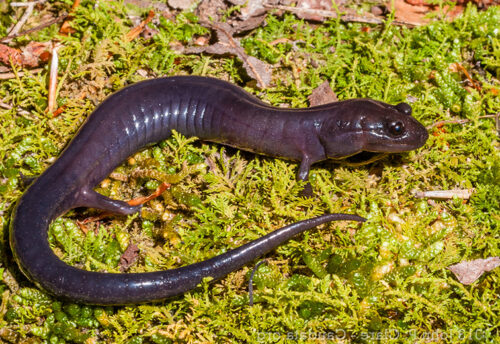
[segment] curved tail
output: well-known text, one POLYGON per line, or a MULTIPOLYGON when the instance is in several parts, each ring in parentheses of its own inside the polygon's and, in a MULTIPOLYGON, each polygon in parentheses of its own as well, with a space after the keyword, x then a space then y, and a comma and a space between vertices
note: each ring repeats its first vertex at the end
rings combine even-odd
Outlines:
POLYGON ((121 305, 157 301, 181 294, 196 287, 206 276, 217 280, 268 252, 298 234, 324 223, 337 220, 366 221, 361 216, 344 214, 328 214, 302 221, 286 226, 258 239, 215 257, 201 262, 174 269, 156 272, 123 274, 86 271, 72 267, 61 261, 53 252, 47 242, 47 230, 51 220, 46 214, 30 214, 26 212, 31 207, 21 201, 14 213, 11 234, 11 244, 17 261, 23 272, 34 282, 55 296, 82 303, 106 305, 121 305))

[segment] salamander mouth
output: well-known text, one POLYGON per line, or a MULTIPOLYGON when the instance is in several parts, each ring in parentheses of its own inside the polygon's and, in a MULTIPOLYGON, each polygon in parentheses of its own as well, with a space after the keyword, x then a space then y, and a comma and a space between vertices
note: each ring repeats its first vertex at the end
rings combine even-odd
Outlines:
POLYGON ((423 146, 426 142, 429 135, 426 129, 422 126, 412 130, 408 130, 406 134, 400 137, 392 137, 384 133, 378 135, 368 131, 364 131, 368 138, 363 150, 368 152, 381 153, 399 153, 417 149, 423 146))
POLYGON ((370 149, 368 146, 364 151, 368 153, 401 153, 410 151, 415 150, 421 147, 425 144, 425 141, 418 141, 420 142, 408 143, 400 143, 396 144, 392 143, 388 143, 387 145, 380 144, 374 145, 374 149, 370 149))

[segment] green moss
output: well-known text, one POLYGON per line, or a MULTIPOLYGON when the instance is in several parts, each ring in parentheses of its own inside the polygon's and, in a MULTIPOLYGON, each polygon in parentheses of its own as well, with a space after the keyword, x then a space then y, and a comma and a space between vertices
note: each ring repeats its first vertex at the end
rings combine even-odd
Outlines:
MULTIPOLYGON (((74 35, 60 36, 55 26, 16 40, 21 46, 32 40, 62 42, 58 105, 66 105, 65 111, 55 119, 45 113, 47 69, 1 82, 0 99, 13 109, 1 108, 0 185, 1 228, 5 236, 12 206, 24 190, 20 175, 37 176, 52 162, 86 117, 105 96, 127 84, 144 79, 137 71, 146 70, 151 75, 200 74, 232 80, 274 105, 307 106, 307 96, 326 79, 340 99, 370 97, 392 103, 411 100, 415 117, 427 125, 443 120, 466 118, 470 122, 431 129, 428 144, 418 151, 394 156, 360 168, 346 168, 330 162, 314 166, 310 177, 316 196, 307 200, 299 196, 304 184, 295 180, 296 163, 249 154, 175 134, 171 138, 137 154, 114 172, 128 178, 107 178, 97 190, 113 198, 126 199, 142 196, 164 181, 174 184, 162 197, 146 204, 140 217, 112 218, 99 224, 88 224, 84 235, 75 221, 94 213, 71 212, 52 223, 48 238, 56 254, 68 263, 87 270, 117 272, 119 258, 131 241, 139 246, 139 258, 129 272, 165 270, 210 258, 290 223, 327 212, 357 213, 370 219, 363 225, 341 222, 327 225, 298 237, 268 255, 268 264, 260 266, 255 277, 254 306, 249 308, 247 288, 251 265, 221 280, 162 303, 124 307, 81 306, 54 299, 9 270, 18 271, 6 252, 7 242, 1 242, 0 290, 4 293, 0 307, 0 339, 13 342, 22 339, 48 343, 91 342, 137 343, 210 342, 307 342, 313 335, 354 342, 374 342, 385 334, 388 342, 422 342, 426 336, 447 335, 457 342, 493 342, 498 336, 499 269, 488 273, 472 286, 460 285, 445 267, 462 260, 499 255, 500 165, 494 119, 480 117, 500 111, 498 89, 500 47, 498 27, 500 12, 497 6, 481 13, 471 6, 455 22, 439 21, 414 29, 387 25, 361 30, 364 25, 333 20, 314 26, 289 14, 268 17, 267 25, 243 36, 242 45, 249 54, 273 64, 273 86, 261 92, 252 87, 237 58, 177 54, 171 47, 177 43, 191 44, 196 37, 209 33, 192 13, 181 14, 174 20, 160 19, 159 32, 150 43, 140 38, 126 43, 123 38, 132 25, 128 15, 146 15, 147 11, 112 1, 98 3, 83 1, 73 19, 74 35), (429 202, 415 199, 411 193, 416 190, 474 188, 475 192, 468 202, 457 199, 429 202), (481 91, 472 88, 455 63, 462 65, 481 86, 481 91)), ((13 22, 10 13, 0 15, 0 34, 13 22)), ((55 9, 69 9, 70 1, 49 4, 55 9)))

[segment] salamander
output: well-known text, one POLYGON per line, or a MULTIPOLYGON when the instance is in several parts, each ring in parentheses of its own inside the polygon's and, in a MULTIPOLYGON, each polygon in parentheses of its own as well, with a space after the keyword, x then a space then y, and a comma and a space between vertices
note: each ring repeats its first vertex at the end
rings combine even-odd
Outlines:
POLYGON ((309 108, 281 108, 270 106, 233 84, 212 78, 193 76, 175 76, 144 81, 126 87, 111 95, 95 109, 55 162, 32 183, 18 201, 12 214, 10 230, 10 244, 19 268, 30 280, 57 297, 87 304, 118 305, 157 301, 183 293, 194 288, 207 276, 217 280, 268 252, 297 234, 321 224, 336 220, 364 221, 360 216, 345 214, 328 214, 286 226, 256 240, 205 261, 165 271, 142 273, 111 273, 87 271, 73 267, 61 261, 50 248, 47 238, 48 227, 52 221, 72 208, 90 207, 122 215, 132 214, 140 209, 123 201, 111 199, 94 191, 95 187, 129 156, 141 148, 169 137, 173 129, 186 136, 214 142, 265 155, 299 161, 298 179, 307 181, 311 165, 318 161, 347 157, 362 151, 377 152, 402 152, 417 149, 425 143, 428 137, 426 129, 411 115, 412 109, 407 103, 392 105, 369 99, 352 99, 309 108))

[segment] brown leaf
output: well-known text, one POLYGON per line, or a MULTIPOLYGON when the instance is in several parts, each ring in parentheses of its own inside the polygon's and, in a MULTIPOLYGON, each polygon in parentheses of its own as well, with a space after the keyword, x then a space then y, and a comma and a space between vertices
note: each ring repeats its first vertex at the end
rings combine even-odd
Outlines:
POLYGON ((196 14, 198 17, 200 22, 217 22, 221 19, 222 15, 221 13, 228 7, 223 0, 203 0, 198 6, 196 10, 196 14))
POLYGON ((308 98, 311 107, 326 104, 337 101, 338 99, 336 95, 332 90, 330 86, 328 81, 324 81, 324 82, 313 90, 311 94, 308 98))
POLYGON ((264 21, 267 16, 267 13, 264 13, 263 15, 251 17, 245 20, 241 21, 236 21, 232 23, 233 28, 233 32, 238 34, 241 33, 252 30, 260 26, 265 26, 266 24, 265 25, 264 21))
POLYGON ((11 62, 16 65, 22 65, 23 58, 21 52, 17 49, 15 49, 3 44, 0 44, 0 61, 6 65, 10 65, 11 62))
POLYGON ((193 47, 184 49, 184 54, 198 54, 204 52, 211 54, 220 55, 230 54, 239 57, 243 62, 243 66, 250 77, 256 80, 259 87, 264 88, 269 86, 271 79, 271 66, 264 62, 254 57, 247 55, 243 48, 241 47, 239 39, 233 37, 234 30, 229 24, 225 23, 209 24, 211 23, 204 22, 203 24, 212 28, 217 33, 218 42, 209 46, 201 47, 193 47))
POLYGON ((403 0, 394 0, 394 6, 395 18, 402 21, 423 24, 428 23, 429 19, 424 17, 430 12, 428 6, 418 5, 412 5, 407 3, 403 0))
MULTIPOLYGON (((76 30, 71 27, 71 22, 74 17, 71 15, 69 15, 66 21, 64 21, 60 28, 59 33, 60 33, 64 35, 70 34, 76 32, 76 30)), ((79 7, 80 1, 81 0, 74 0, 71 10, 71 13, 75 13, 76 9, 79 7)))
MULTIPOLYGON (((332 9, 332 2, 329 0, 299 0, 297 4, 297 8, 302 9, 322 10, 331 11, 332 9)), ((309 12, 304 11, 296 13, 297 17, 308 20, 318 21, 322 21, 325 19, 323 16, 309 12)))
POLYGON ((197 37, 194 41, 194 44, 197 46, 206 46, 209 42, 209 37, 203 36, 199 36, 201 37, 197 37))
POLYGON ((130 243, 125 251, 120 258, 120 260, 119 267, 121 272, 123 272, 127 271, 132 264, 137 260, 139 251, 138 246, 134 244, 130 243))
POLYGON ((42 62, 47 62, 49 55, 48 50, 49 42, 43 43, 31 41, 28 45, 20 50, 13 48, 3 44, 0 44, 0 62, 9 65, 12 63, 17 66, 24 67, 34 67, 38 66, 42 62))
POLYGON ((264 4, 267 1, 261 0, 249 0, 244 2, 246 5, 240 10, 242 19, 245 20, 251 17, 258 16, 259 16, 267 12, 267 9, 265 9, 264 4))
MULTIPOLYGON (((446 4, 443 8, 428 3, 424 0, 394 0, 394 6, 395 18, 399 21, 410 23, 414 25, 430 23, 428 16, 429 13, 433 13, 437 14, 442 13, 446 13, 446 19, 450 20, 456 17, 464 11, 465 7, 462 3, 462 1, 455 1, 457 4, 452 8, 446 4)), ((391 7, 392 2, 387 5, 391 7)))
POLYGON ((453 272, 456 277, 462 284, 469 285, 473 283, 480 278, 483 273, 490 271, 494 269, 500 265, 500 257, 491 257, 484 259, 478 259, 471 261, 464 261, 460 263, 453 265, 449 266, 448 269, 453 272))

